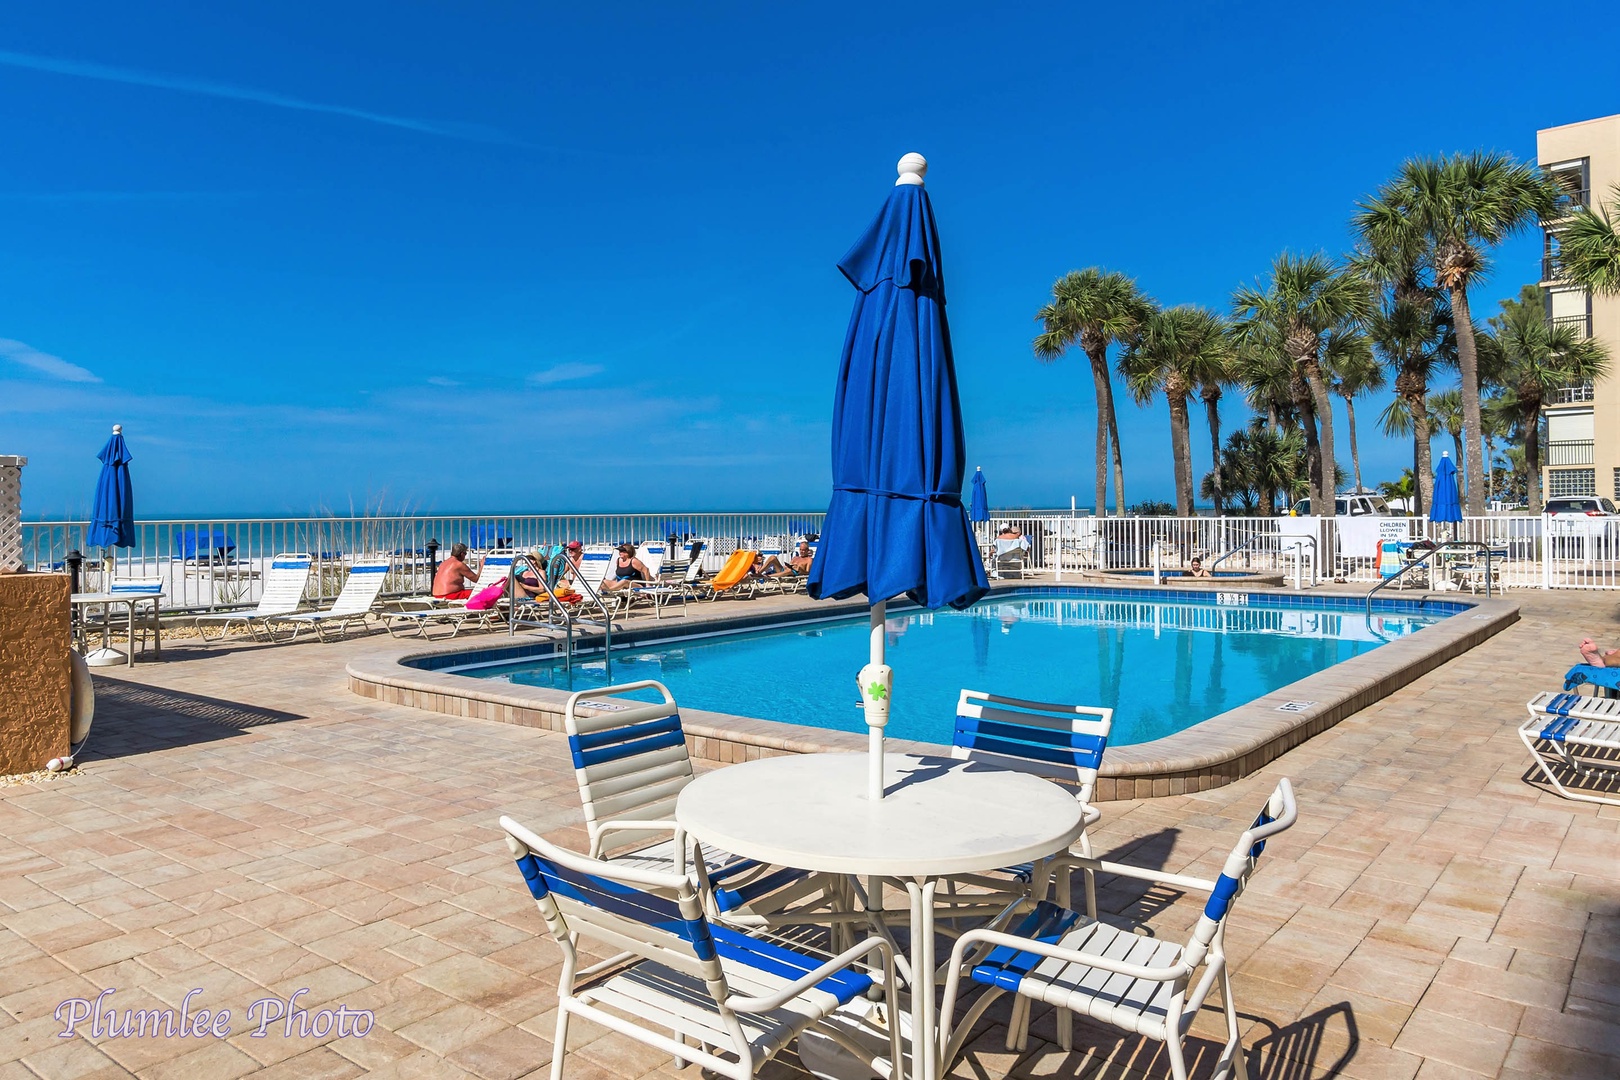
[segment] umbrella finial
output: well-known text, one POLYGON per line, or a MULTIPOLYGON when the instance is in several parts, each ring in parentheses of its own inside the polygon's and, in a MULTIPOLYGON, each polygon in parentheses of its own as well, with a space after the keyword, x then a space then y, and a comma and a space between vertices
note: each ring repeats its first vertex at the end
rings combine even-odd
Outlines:
POLYGON ((115 435, 121 434, 122 430, 121 424, 114 424, 112 428, 112 433, 115 435))
POLYGON ((896 182, 896 186, 905 185, 923 185, 928 166, 926 159, 918 153, 912 152, 906 154, 898 161, 897 168, 899 178, 896 182))

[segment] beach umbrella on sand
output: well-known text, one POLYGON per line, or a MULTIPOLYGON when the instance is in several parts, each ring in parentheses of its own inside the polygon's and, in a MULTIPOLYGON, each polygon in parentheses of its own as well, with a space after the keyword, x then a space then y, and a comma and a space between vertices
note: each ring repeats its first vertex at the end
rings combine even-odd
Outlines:
POLYGON ((889 713, 892 672, 884 661, 885 601, 903 594, 927 608, 965 608, 989 590, 961 497, 966 452, 948 330, 938 237, 931 204, 922 182, 928 165, 920 155, 908 154, 899 161, 900 177, 879 214, 838 265, 857 292, 836 386, 832 430, 833 491, 807 588, 811 597, 841 599, 864 593, 871 602, 870 661, 858 675, 871 747, 869 795, 875 802, 883 797, 883 732, 889 713))
POLYGON ((1442 457, 1436 466, 1433 500, 1429 515, 1431 522, 1448 522, 1453 524, 1453 539, 1456 535, 1456 527, 1463 519, 1459 496, 1456 467, 1446 451, 1442 451, 1442 457))
POLYGON ((970 521, 977 523, 987 522, 990 518, 986 485, 981 468, 976 468, 972 481, 969 516, 970 521))
POLYGON ((102 465, 98 477, 89 527, 85 540, 87 545, 108 548, 133 546, 135 538, 133 496, 128 464, 132 459, 122 435, 121 425, 113 425, 111 436, 98 455, 102 465))

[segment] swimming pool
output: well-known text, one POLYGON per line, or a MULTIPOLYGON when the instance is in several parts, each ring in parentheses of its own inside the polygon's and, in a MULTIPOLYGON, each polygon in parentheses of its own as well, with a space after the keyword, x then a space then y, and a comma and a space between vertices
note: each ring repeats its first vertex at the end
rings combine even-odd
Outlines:
MULTIPOLYGON (((1115 709, 1114 746, 1158 740, 1445 618, 1460 607, 1393 600, 1376 602, 1369 615, 1359 599, 1255 594, 1093 589, 1030 591, 983 600, 966 611, 902 611, 887 620, 887 656, 896 673, 889 734, 895 738, 950 743, 958 691, 965 687, 1041 700, 1100 705, 1115 709)), ((868 621, 860 616, 744 632, 699 636, 615 650, 610 677, 602 657, 576 658, 571 672, 553 658, 449 668, 454 673, 522 685, 572 691, 641 679, 662 680, 686 707, 856 733, 865 731, 854 680, 868 648, 868 621)))

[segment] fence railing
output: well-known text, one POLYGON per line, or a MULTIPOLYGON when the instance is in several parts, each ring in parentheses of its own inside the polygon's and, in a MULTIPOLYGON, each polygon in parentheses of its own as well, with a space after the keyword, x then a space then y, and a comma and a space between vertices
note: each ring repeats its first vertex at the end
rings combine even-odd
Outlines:
MULTIPOLYGON (((1061 511, 999 510, 975 528, 988 553, 999 523, 1012 522, 1029 540, 1029 569, 1066 580, 1084 572, 1150 573, 1156 563, 1166 572, 1183 571, 1195 555, 1218 572, 1281 574, 1290 582, 1333 580, 1372 584, 1380 580, 1378 546, 1380 539, 1454 539, 1491 547, 1495 582, 1506 588, 1620 588, 1620 518, 1557 517, 1506 514, 1469 518, 1458 524, 1430 523, 1426 518, 1166 517, 1099 517, 1061 511)), ((702 538, 714 563, 739 547, 787 549, 797 537, 822 531, 823 513, 732 513, 685 514, 324 518, 138 522, 134 547, 111 552, 113 576, 161 578, 166 611, 197 611, 245 606, 258 601, 270 559, 280 552, 310 552, 317 563, 305 595, 316 602, 335 597, 354 558, 381 552, 395 560, 383 593, 393 597, 428 591, 430 584, 429 542, 437 540, 441 554, 458 541, 477 551, 533 548, 579 540, 587 545, 674 538, 676 545, 702 538)), ((24 522, 22 528, 24 560, 33 569, 62 569, 71 550, 85 554, 81 587, 93 590, 107 581, 101 550, 87 548, 83 522, 24 522)))

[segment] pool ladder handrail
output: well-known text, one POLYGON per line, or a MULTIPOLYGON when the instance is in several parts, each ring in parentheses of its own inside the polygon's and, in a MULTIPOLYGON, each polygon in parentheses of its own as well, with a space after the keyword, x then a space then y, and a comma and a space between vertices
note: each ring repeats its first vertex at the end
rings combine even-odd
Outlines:
POLYGON ((565 670, 571 671, 574 649, 574 626, 579 625, 601 625, 604 638, 604 659, 611 679, 612 615, 596 589, 586 580, 578 578, 577 583, 583 595, 602 612, 602 619, 582 619, 560 600, 549 582, 545 565, 537 565, 530 553, 519 553, 508 570, 507 595, 512 608, 508 620, 508 635, 514 637, 518 623, 516 579, 518 563, 522 562, 533 571, 540 587, 547 599, 547 617, 545 622, 532 622, 524 621, 524 625, 563 628, 565 635, 565 670))
POLYGON ((1418 558, 1404 563, 1396 573, 1380 580, 1365 596, 1365 610, 1370 613, 1372 597, 1379 591, 1398 580, 1408 572, 1420 566, 1427 566, 1430 560, 1444 553, 1455 554, 1484 555, 1486 595, 1488 599, 1492 598, 1491 567, 1493 552, 1489 544, 1481 542, 1463 541, 1440 541, 1418 558))
POLYGON ((1254 548, 1262 540, 1277 540, 1279 555, 1284 546, 1296 549, 1295 581, 1297 589, 1302 587, 1300 579, 1300 564, 1303 560, 1305 544, 1309 544, 1311 549, 1313 586, 1320 567, 1316 537, 1307 535, 1268 533, 1251 536, 1248 540, 1214 559, 1206 570, 1213 577, 1215 569, 1223 562, 1235 555, 1254 548))

